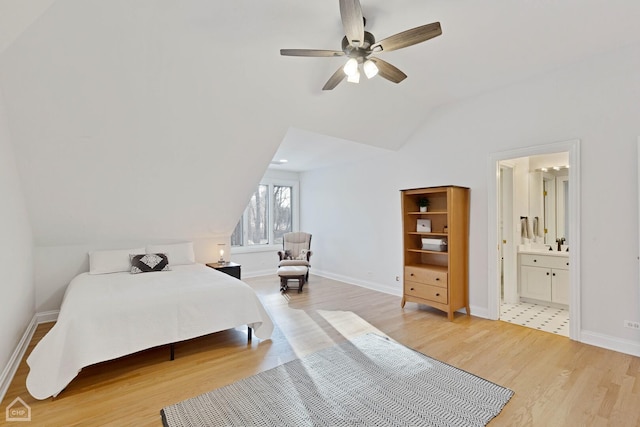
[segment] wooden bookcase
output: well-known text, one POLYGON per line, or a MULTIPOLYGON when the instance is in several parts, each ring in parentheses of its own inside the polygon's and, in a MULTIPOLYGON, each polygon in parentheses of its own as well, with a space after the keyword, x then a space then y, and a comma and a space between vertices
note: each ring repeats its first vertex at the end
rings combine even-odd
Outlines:
POLYGON ((468 295, 469 209, 470 192, 468 188, 455 186, 433 187, 401 190, 404 257, 404 274, 402 308, 407 301, 431 306, 447 313, 449 320, 453 320, 454 312, 465 307, 467 315, 470 315, 468 295), (444 239, 448 244, 444 247, 423 249, 422 239, 444 239), (431 232, 417 230, 418 219, 430 220, 431 232), (426 213, 420 211, 419 201, 422 197, 429 201, 426 213))

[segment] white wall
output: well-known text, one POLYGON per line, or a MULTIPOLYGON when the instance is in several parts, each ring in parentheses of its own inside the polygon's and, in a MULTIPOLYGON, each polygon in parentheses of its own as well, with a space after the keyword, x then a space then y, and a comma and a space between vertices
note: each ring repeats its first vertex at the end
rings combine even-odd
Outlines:
POLYGON ((491 255, 487 254, 488 158, 493 153, 572 139, 581 139, 582 192, 581 197, 582 244, 581 251, 582 338, 593 341, 601 338, 640 350, 640 333, 623 327, 623 319, 640 320, 638 273, 638 208, 636 140, 640 132, 640 46, 634 46, 561 69, 530 80, 442 108, 426 119, 423 125, 399 151, 363 164, 344 166, 301 174, 301 186, 311 198, 304 199, 302 209, 303 227, 314 228, 315 262, 318 269, 355 283, 366 283, 399 294, 401 287, 394 277, 401 274, 402 256, 399 189, 452 184, 471 187, 470 262, 470 301, 473 313, 485 315, 488 307, 487 273, 491 255))
POLYGON ((263 112, 274 108, 269 96, 256 97, 254 88, 264 86, 260 79, 228 79, 218 59, 206 45, 212 41, 195 28, 191 8, 176 4, 166 9, 121 3, 128 11, 109 3, 55 2, 0 53, 0 85, 11 130, 12 144, 34 236, 37 311, 57 309, 66 284, 76 273, 87 269, 87 249, 127 248, 131 244, 192 240, 205 243, 202 251, 196 250, 196 256, 208 261, 217 261, 217 255, 209 258, 207 244, 230 235, 241 212, 287 130, 289 123, 275 124, 272 116, 263 112))
POLYGON ((15 160, 1 92, 0 93, 0 270, 2 274, 0 285, 0 372, 4 369, 17 345, 35 313, 35 294, 33 276, 32 234, 15 160))
MULTIPOLYGON (((241 264, 241 268, 242 278, 246 278, 260 276, 271 275, 275 276, 279 259, 277 252, 282 249, 280 245, 270 245, 269 247, 261 250, 256 250, 251 252, 233 253, 231 259, 234 262, 241 264)), ((276 277, 276 283, 278 283, 276 277)))
POLYGON ((240 85, 219 75, 228 72, 205 45, 207 37, 195 29, 187 6, 174 4, 167 17, 162 8, 150 10, 147 5, 122 3, 121 7, 99 2, 74 1, 54 4, 0 55, 0 79, 17 162, 32 223, 36 246, 80 245, 132 239, 196 239, 231 232, 245 200, 259 180, 287 130, 287 126, 279 127, 265 111, 274 107, 271 98, 254 96, 253 86, 263 86, 262 80, 244 79, 240 85))
MULTIPOLYGON (((385 153, 375 157, 368 158, 366 162, 301 173, 301 188, 304 195, 301 208, 301 228, 313 231, 313 271, 332 278, 401 295, 401 283, 395 280, 395 276, 402 276, 402 241, 400 217, 400 198, 399 189, 425 185, 424 181, 418 184, 407 182, 400 184, 400 175, 403 171, 402 157, 395 153, 385 153)), ((409 168, 417 174, 429 173, 430 166, 410 164, 409 168)))
MULTIPOLYGON (((85 243, 65 245, 35 245, 35 256, 36 311, 40 312, 59 309, 66 288, 71 279, 78 274, 89 270, 88 252, 95 250, 122 249, 142 247, 152 243, 165 243, 193 241, 197 262, 206 263, 217 261, 219 257, 217 243, 225 243, 228 249, 230 233, 215 234, 210 230, 202 236, 191 236, 186 234, 184 238, 160 237, 156 236, 141 238, 133 231, 130 239, 95 239, 85 243)), ((281 246, 276 245, 243 252, 233 251, 230 260, 242 264, 242 276, 246 277, 274 273, 277 265, 277 252, 281 246)), ((265 171, 264 178, 298 181, 300 175, 296 172, 278 171, 265 171)), ((241 213, 235 217, 226 220, 235 226, 241 213)), ((245 208, 250 196, 239 202, 245 208)), ((111 227, 113 234, 120 235, 120 231, 113 228, 116 222, 111 227)), ((215 187, 209 197, 215 199, 215 187)), ((230 212, 235 212, 239 210, 235 205, 230 212)), ((140 219, 131 220, 134 224, 139 223, 140 219)), ((257 180, 251 189, 259 185, 257 180)), ((222 209, 220 213, 229 214, 222 209)), ((243 179, 240 174, 237 179, 243 179)), ((104 179, 109 179, 105 174, 104 179)), ((136 210, 132 205, 131 210, 136 210)))

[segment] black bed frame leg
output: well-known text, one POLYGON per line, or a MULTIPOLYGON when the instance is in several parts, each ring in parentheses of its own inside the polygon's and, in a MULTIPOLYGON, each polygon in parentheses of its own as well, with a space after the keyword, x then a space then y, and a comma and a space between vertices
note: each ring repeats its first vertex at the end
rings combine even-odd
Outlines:
POLYGON ((172 343, 170 345, 170 359, 172 362, 175 358, 175 345, 176 344, 172 343))
POLYGON ((251 342, 252 340, 252 328, 248 326, 248 342, 251 342))

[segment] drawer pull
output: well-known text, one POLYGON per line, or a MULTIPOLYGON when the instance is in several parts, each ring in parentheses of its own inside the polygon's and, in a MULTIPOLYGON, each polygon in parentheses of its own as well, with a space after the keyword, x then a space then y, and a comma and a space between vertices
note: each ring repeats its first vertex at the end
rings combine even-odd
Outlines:
POLYGON ((410 288, 411 291, 416 290, 414 288, 410 288))
POLYGON ((533 262, 537 262, 537 259, 534 259, 533 262))
POLYGON ((441 279, 438 277, 434 280, 438 281, 441 279))
POLYGON ((569 266, 569 262, 567 262, 566 265, 569 266))
POLYGON ((412 273, 410 273, 410 276, 412 277, 415 275, 412 273))
POLYGON ((551 275, 556 276, 556 274, 554 273, 551 275))
POLYGON ((547 272, 546 275, 549 275, 549 272, 547 272))
POLYGON ((438 293, 436 293, 436 296, 438 297, 441 295, 438 293))

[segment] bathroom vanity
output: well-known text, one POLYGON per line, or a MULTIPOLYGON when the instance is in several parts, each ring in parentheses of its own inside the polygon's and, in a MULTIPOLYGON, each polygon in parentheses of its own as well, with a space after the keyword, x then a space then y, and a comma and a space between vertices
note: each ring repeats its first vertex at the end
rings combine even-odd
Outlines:
POLYGON ((549 252, 530 250, 522 250, 518 252, 518 277, 520 288, 520 297, 545 302, 549 302, 564 305, 569 305, 569 252, 547 251, 549 252))

